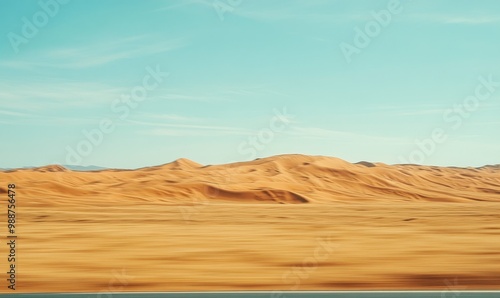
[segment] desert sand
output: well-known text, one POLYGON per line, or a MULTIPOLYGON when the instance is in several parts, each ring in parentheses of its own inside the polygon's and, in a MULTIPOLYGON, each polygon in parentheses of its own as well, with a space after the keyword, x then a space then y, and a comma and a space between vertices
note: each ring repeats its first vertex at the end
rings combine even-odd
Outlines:
MULTIPOLYGON (((16 183, 18 252, 18 292, 52 292, 57 291, 110 293, 124 291, 311 290, 429 289, 452 293, 459 290, 500 289, 500 166, 488 166, 477 168, 451 168, 410 165, 392 165, 364 162, 353 164, 331 157, 294 155, 282 155, 248 162, 204 166, 183 158, 161 166, 130 170, 105 170, 94 172, 74 172, 57 165, 0 172, 0 195, 7 197, 7 183, 16 183)), ((0 257, 7 256, 7 246, 1 245, 0 257)), ((7 292, 6 281, 2 279, 1 292, 7 292)), ((6 204, 0 213, 6 219, 6 204)))

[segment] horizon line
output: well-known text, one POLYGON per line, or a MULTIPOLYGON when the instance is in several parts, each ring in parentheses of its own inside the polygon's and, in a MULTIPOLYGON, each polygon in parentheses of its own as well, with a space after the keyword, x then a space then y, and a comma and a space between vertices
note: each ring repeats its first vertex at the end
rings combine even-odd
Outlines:
POLYGON ((464 169, 481 169, 490 167, 491 168, 500 167, 500 163, 491 163, 480 166, 458 166, 448 165, 444 166, 440 165, 420 164, 410 163, 400 163, 390 164, 382 162, 373 162, 364 160, 356 162, 350 162, 344 159, 333 156, 300 154, 279 154, 264 157, 256 158, 253 160, 239 161, 215 164, 201 164, 188 158, 178 158, 169 162, 158 164, 131 168, 111 167, 96 165, 61 164, 56 163, 37 166, 29 166, 5 168, 0 167, 0 171, 11 171, 54 167, 62 167, 67 170, 81 172, 94 172, 108 170, 124 170, 124 171, 145 169, 148 168, 164 166, 181 161, 195 163, 202 167, 213 166, 220 166, 241 163, 248 163, 259 160, 266 159, 270 159, 280 157, 304 156, 305 157, 323 157, 341 160, 342 161, 354 165, 364 165, 371 167, 378 165, 393 166, 409 166, 430 167, 464 169), (85 170, 85 168, 90 168, 92 169, 85 170))

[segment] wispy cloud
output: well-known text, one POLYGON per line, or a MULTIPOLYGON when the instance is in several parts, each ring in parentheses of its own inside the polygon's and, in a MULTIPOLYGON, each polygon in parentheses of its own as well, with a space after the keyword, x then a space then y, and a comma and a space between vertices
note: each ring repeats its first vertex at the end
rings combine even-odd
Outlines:
MULTIPOLYGON (((441 104, 427 104, 417 105, 385 106, 375 106, 368 108, 375 113, 379 114, 386 113, 391 115, 400 116, 413 116, 434 115, 438 117, 442 116, 446 111, 452 108, 454 104, 460 104, 464 99, 459 98, 454 101, 447 101, 441 104)), ((491 110, 500 108, 500 104, 495 102, 481 102, 480 107, 482 109, 487 109, 491 110)))
POLYGON ((160 121, 179 122, 188 122, 188 123, 204 121, 205 119, 201 118, 188 116, 173 114, 160 114, 148 113, 140 112, 142 113, 137 113, 135 117, 133 118, 139 119, 143 119, 160 121))
POLYGON ((174 3, 172 5, 172 1, 167 1, 168 5, 164 6, 161 7, 155 10, 155 11, 159 12, 168 10, 172 10, 192 5, 201 5, 213 7, 213 1, 203 0, 181 0, 174 3))
POLYGON ((171 100, 192 101, 209 102, 225 100, 224 98, 215 96, 203 95, 180 94, 174 93, 165 93, 167 94, 162 94, 151 97, 151 99, 156 100, 171 100))
POLYGON ((500 127, 500 121, 484 121, 480 122, 474 122, 469 125, 478 126, 487 126, 491 128, 492 127, 500 127))
POLYGON ((240 99, 245 99, 249 97, 258 98, 271 95, 274 96, 288 96, 286 93, 271 89, 265 85, 243 85, 239 86, 229 85, 211 85, 209 86, 197 86, 197 91, 189 90, 188 91, 178 88, 168 88, 163 90, 156 95, 151 97, 152 100, 196 101, 199 102, 219 102, 236 101, 240 99))
MULTIPOLYGON (((247 1, 242 1, 241 5, 235 6, 229 11, 233 15, 252 20, 265 22, 288 21, 304 21, 313 23, 330 22, 335 23, 344 21, 363 20, 368 20, 370 16, 368 10, 366 16, 352 13, 338 13, 340 6, 336 5, 335 1, 329 0, 311 0, 309 1, 297 0, 286 1, 286 5, 269 2, 268 5, 256 7, 248 4, 258 4, 257 2, 247 1), (319 13, 313 11, 319 7, 324 7, 328 8, 319 13), (274 5, 274 7, 268 7, 269 4, 274 5)), ((202 6, 215 11, 215 0, 182 0, 173 4, 171 3, 156 10, 157 11, 173 10, 190 6, 202 6)), ((229 3, 227 7, 232 7, 229 3)))
POLYGON ((447 13, 420 13, 418 14, 411 14, 408 16, 408 20, 412 20, 437 23, 448 24, 476 25, 496 23, 500 23, 500 16, 496 15, 477 14, 473 15, 474 14, 463 15, 447 13))
POLYGON ((240 136, 253 135, 257 132, 248 129, 231 126, 196 125, 190 124, 172 123, 152 122, 129 120, 125 122, 138 126, 138 127, 143 126, 155 127, 148 130, 142 130, 143 134, 153 135, 176 136, 217 136, 238 135, 240 136))
POLYGON ((93 44, 88 44, 77 46, 53 48, 45 51, 35 52, 29 57, 17 60, 0 60, 0 66, 23 70, 30 70, 42 68, 77 69, 95 67, 122 60, 137 58, 170 51, 181 48, 188 44, 187 40, 180 38, 176 39, 166 40, 153 36, 144 35, 142 36, 133 36, 114 40, 94 41, 93 44))
POLYGON ((175 136, 179 137, 194 136, 218 136, 237 135, 241 136, 242 135, 250 135, 250 133, 242 131, 238 131, 230 128, 222 129, 224 128, 217 129, 213 129, 209 128, 205 129, 200 129, 170 128, 158 128, 147 131, 144 131, 143 134, 161 136, 175 136))
POLYGON ((373 112, 378 114, 383 113, 387 113, 396 116, 411 116, 434 115, 439 115, 443 113, 448 107, 443 105, 431 104, 425 104, 427 105, 410 106, 406 105, 398 106, 375 106, 370 108, 373 112))
POLYGON ((16 112, 7 110, 0 110, 0 115, 10 116, 17 117, 31 117, 32 115, 20 112, 16 112))
POLYGON ((36 111, 44 110, 101 105, 109 105, 112 101, 119 97, 120 92, 125 89, 94 82, 75 82, 55 79, 53 80, 46 80, 39 82, 0 82, 0 103, 5 107, 16 109, 36 111))
POLYGON ((48 53, 48 56, 57 59, 61 59, 62 63, 58 66, 65 68, 82 68, 101 65, 120 60, 146 56, 159 53, 166 52, 180 48, 186 45, 186 40, 178 39, 164 41, 160 38, 152 38, 144 36, 138 36, 136 37, 129 37, 110 42, 101 43, 88 46, 73 48, 55 49, 48 53))
POLYGON ((19 110, 5 109, 0 109, 0 123, 7 124, 7 125, 38 126, 55 125, 59 126, 78 125, 98 125, 101 118, 95 115, 83 115, 79 117, 74 117, 62 115, 55 115, 51 114, 49 115, 42 112, 36 111, 31 111, 28 113, 19 110))
POLYGON ((458 24, 479 24, 496 23, 500 22, 500 17, 487 16, 485 17, 452 17, 444 20, 445 23, 458 24))
POLYGON ((350 141, 369 140, 370 142, 377 141, 385 141, 395 143, 395 142, 402 143, 406 142, 402 138, 394 137, 368 135, 350 131, 341 131, 322 128, 316 127, 308 127, 293 125, 284 134, 296 137, 305 139, 310 138, 316 139, 331 140, 345 140, 350 141))
MULTIPOLYGON (((295 22, 320 23, 326 23, 366 22, 373 19, 371 12, 384 8, 376 5, 367 0, 365 5, 359 9, 362 13, 353 13, 352 10, 345 10, 345 1, 317 0, 304 1, 302 0, 296 0, 294 1, 288 1, 286 5, 281 5, 261 7, 257 7, 249 5, 242 5, 232 11, 231 14, 256 21, 269 22, 291 21, 295 22)), ((446 13, 408 13, 398 16, 397 21, 404 21, 404 20, 450 24, 478 25, 483 24, 500 23, 500 16, 489 13, 472 13, 468 14, 446 13)), ((181 6, 198 4, 199 5, 211 6, 213 2, 205 0, 187 0, 178 5, 171 5, 170 9, 181 6)), ((403 3, 404 7, 408 3, 403 3)))
POLYGON ((257 21, 273 22, 286 21, 299 21, 311 23, 338 23, 356 21, 363 21, 370 20, 369 10, 366 15, 346 13, 340 13, 335 11, 322 13, 312 12, 305 12, 300 9, 294 8, 277 8, 275 9, 260 10, 240 9, 236 10, 232 13, 239 16, 257 21))
POLYGON ((245 96, 266 95, 270 95, 289 96, 282 92, 271 89, 265 84, 260 85, 250 86, 236 86, 226 87, 220 88, 222 94, 229 95, 245 96))

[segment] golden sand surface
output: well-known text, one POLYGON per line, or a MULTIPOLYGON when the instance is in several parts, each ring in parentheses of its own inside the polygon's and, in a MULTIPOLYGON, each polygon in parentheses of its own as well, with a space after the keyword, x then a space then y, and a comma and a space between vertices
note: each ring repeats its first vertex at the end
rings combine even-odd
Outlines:
MULTIPOLYGON (((0 195, 7 197, 7 183, 16 183, 17 292, 94 292, 109 293, 125 291, 321 290, 368 290, 372 289, 435 290, 452 293, 462 290, 485 289, 500 289, 500 170, 497 165, 480 168, 445 168, 410 165, 352 164, 334 158, 293 155, 287 155, 228 165, 202 166, 187 160, 179 160, 162 166, 126 171, 75 172, 56 166, 0 172, 0 195)), ((0 258, 7 259, 8 245, 1 245, 0 258)), ((0 292, 8 292, 6 281, 3 277, 0 292)), ((2 204, 2 218, 6 218, 6 204, 2 204)))

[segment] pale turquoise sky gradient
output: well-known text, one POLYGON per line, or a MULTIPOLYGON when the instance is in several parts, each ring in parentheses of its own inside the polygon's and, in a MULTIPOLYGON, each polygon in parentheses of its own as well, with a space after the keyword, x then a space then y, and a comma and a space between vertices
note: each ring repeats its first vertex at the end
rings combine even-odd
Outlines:
POLYGON ((111 119, 116 126, 90 154, 82 158, 81 164, 128 168, 162 164, 184 156, 206 165, 247 160, 253 157, 237 149, 250 138, 268 127, 274 110, 286 110, 294 116, 288 126, 257 152, 257 157, 288 153, 335 156, 353 162, 364 160, 398 164, 417 149, 415 140, 428 138, 434 129, 442 128, 449 138, 422 162, 437 165, 475 166, 500 163, 500 89, 496 91, 454 129, 454 122, 443 119, 443 113, 474 93, 480 76, 500 81, 500 2, 495 0, 443 0, 401 1, 402 12, 393 16, 390 24, 347 64, 340 47, 341 42, 353 43, 356 27, 362 28, 373 19, 371 12, 385 9, 389 1, 367 0, 292 0, 288 1, 244 0, 220 19, 211 0, 146 1, 118 0, 73 0, 59 6, 58 10, 34 36, 18 46, 17 54, 8 36, 22 35, 23 18, 30 20, 42 9, 36 0, 1 0, 0 5, 0 168, 46 165, 56 163, 67 164, 67 147, 75 148, 85 137, 82 131, 96 129, 103 118, 111 119), (123 120, 110 106, 141 83, 147 68, 157 66, 170 75, 123 120))

